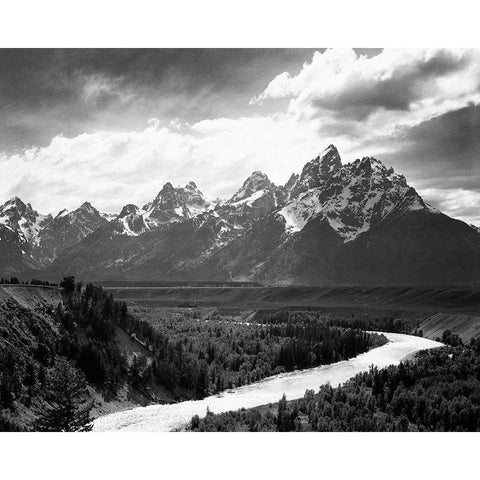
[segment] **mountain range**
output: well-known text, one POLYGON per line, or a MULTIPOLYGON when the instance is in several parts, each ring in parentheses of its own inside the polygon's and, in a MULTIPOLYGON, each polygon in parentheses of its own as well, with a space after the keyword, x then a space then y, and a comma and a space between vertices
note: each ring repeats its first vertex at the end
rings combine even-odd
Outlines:
POLYGON ((229 200, 216 202, 209 201, 193 181, 180 188, 167 182, 154 199, 142 207, 127 203, 118 215, 102 214, 87 202, 74 211, 61 211, 56 216, 42 215, 16 197, 0 206, 0 274, 24 273, 55 278, 70 273, 89 280, 190 280, 255 281, 270 285, 433 285, 470 284, 480 282, 480 234, 478 228, 447 216, 426 203, 404 177, 374 158, 366 157, 344 165, 335 146, 331 145, 304 166, 301 174, 293 174, 285 185, 277 186, 262 172, 254 171, 229 200))

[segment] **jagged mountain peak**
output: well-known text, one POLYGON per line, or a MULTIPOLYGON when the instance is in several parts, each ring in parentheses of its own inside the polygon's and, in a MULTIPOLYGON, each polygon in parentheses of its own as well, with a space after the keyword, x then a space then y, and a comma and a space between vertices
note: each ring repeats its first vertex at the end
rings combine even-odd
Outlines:
POLYGON ((58 212, 58 214, 53 218, 56 219, 61 218, 69 214, 70 213, 68 209, 65 208, 58 212))
POLYGON ((243 186, 250 186, 253 188, 261 188, 265 186, 270 186, 272 183, 267 175, 263 172, 256 170, 251 173, 246 179, 243 184, 243 186))
POLYGON ((7 205, 25 205, 25 204, 18 196, 14 196, 5 202, 4 206, 7 205))
POLYGON ((327 148, 322 151, 313 161, 315 163, 319 165, 320 170, 324 173, 333 173, 337 171, 341 168, 341 159, 338 151, 336 147, 331 143, 327 148))
POLYGON ((139 213, 139 209, 136 205, 132 204, 128 204, 124 206, 118 216, 118 218, 122 218, 128 215, 133 214, 137 214, 139 213))
POLYGON ((171 182, 166 182, 163 186, 160 192, 170 192, 175 190, 171 182))
POLYGON ((342 165, 340 156, 337 149, 334 145, 329 145, 326 149, 321 152, 316 158, 305 164, 300 175, 295 183, 292 187, 290 196, 293 197, 312 188, 316 188, 320 187, 341 169, 342 165))
POLYGON ((358 184, 361 183, 365 185, 370 184, 370 188, 382 188, 386 190, 395 187, 407 188, 408 186, 406 179, 403 175, 396 173, 392 167, 388 167, 379 160, 373 157, 363 157, 362 159, 358 159, 353 162, 342 167, 341 175, 349 177, 358 184))
POLYGON ((19 212, 21 214, 29 213, 39 215, 32 207, 30 203, 26 203, 22 201, 20 197, 14 196, 5 202, 0 208, 0 212, 15 211, 19 212))
POLYGON ((76 210, 93 211, 97 211, 92 205, 90 202, 86 201, 76 210))
POLYGON ((237 204, 240 202, 246 202, 251 200, 254 195, 256 199, 260 197, 267 191, 269 191, 275 187, 266 174, 260 171, 255 171, 247 177, 242 186, 226 203, 228 205, 237 204))
POLYGON ((185 185, 185 189, 192 190, 198 190, 198 188, 195 182, 194 181, 190 181, 185 185))
POLYGON ((173 186, 171 182, 166 182, 153 201, 146 204, 142 209, 146 211, 151 211, 151 213, 155 213, 155 210, 166 211, 173 212, 175 208, 183 207, 181 206, 177 190, 173 186))
POLYGON ((334 145, 331 144, 326 148, 316 157, 305 165, 300 176, 306 175, 310 175, 314 177, 332 175, 339 171, 342 165, 340 156, 338 150, 334 145))
POLYGON ((43 226, 51 221, 53 217, 50 215, 42 215, 32 208, 30 203, 25 204, 17 195, 8 200, 4 205, 0 206, 0 224, 4 225, 9 229, 17 233, 22 241, 34 241, 38 233, 43 226))
POLYGON ((58 221, 62 218, 64 222, 67 221, 75 221, 80 216, 86 216, 84 215, 95 217, 103 217, 97 209, 93 207, 91 203, 86 201, 80 205, 80 206, 73 210, 64 209, 59 212, 53 219, 54 221, 58 221))
POLYGON ((154 200, 154 202, 163 200, 167 197, 172 197, 175 193, 175 189, 172 184, 171 182, 166 182, 161 189, 157 195, 154 200))
POLYGON ((356 174, 361 175, 359 174, 371 175, 376 173, 380 173, 386 175, 390 175, 394 173, 394 169, 391 167, 387 167, 384 163, 377 159, 373 157, 368 156, 360 159, 356 159, 353 163, 347 165, 350 170, 356 174))
POLYGON ((298 174, 292 173, 287 182, 285 183, 284 188, 288 191, 290 191, 296 182, 298 180, 299 176, 298 174))
POLYGON ((170 181, 166 183, 152 202, 146 203, 138 213, 141 215, 145 224, 145 230, 156 228, 164 224, 194 217, 208 210, 211 204, 205 197, 194 182, 190 181, 183 187, 174 187, 170 181))
POLYGON ((346 241, 350 241, 395 211, 413 211, 424 209, 433 212, 437 211, 424 202, 415 190, 408 185, 404 176, 395 173, 393 169, 385 166, 382 162, 373 157, 364 157, 342 166, 336 148, 330 145, 323 154, 305 165, 301 175, 292 189, 289 200, 279 212, 284 219, 287 235, 301 231, 308 222, 317 217, 324 218, 337 233, 346 241))

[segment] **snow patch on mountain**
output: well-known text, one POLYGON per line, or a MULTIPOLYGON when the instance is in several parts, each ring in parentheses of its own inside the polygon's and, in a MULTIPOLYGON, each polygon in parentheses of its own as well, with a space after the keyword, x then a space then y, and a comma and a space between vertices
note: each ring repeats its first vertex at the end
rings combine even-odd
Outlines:
POLYGON ((226 205, 239 205, 250 202, 251 204, 256 199, 260 198, 265 192, 271 190, 274 186, 266 174, 259 171, 254 171, 245 181, 242 186, 226 203, 226 205), (252 199, 255 194, 256 196, 252 199))
POLYGON ((0 224, 17 233, 22 241, 27 242, 36 242, 38 234, 44 225, 52 220, 52 216, 39 214, 30 204, 26 204, 18 197, 13 197, 0 207, 0 224))
POLYGON ((115 219, 119 215, 110 213, 103 212, 99 212, 101 216, 107 220, 109 222, 115 219))
POLYGON ((240 200, 234 202, 230 202, 229 205, 235 207, 241 205, 247 205, 251 207, 255 201, 262 197, 265 193, 265 190, 261 189, 247 197, 245 197, 240 200))
POLYGON ((115 233, 130 236, 137 236, 149 231, 169 224, 179 222, 196 217, 210 210, 213 204, 206 198, 193 181, 182 187, 174 187, 169 181, 165 184, 153 201, 146 204, 140 209, 134 205, 127 205, 117 217, 114 221, 117 227, 115 233))
POLYGON ((292 191, 298 192, 277 214, 284 218, 286 234, 292 234, 301 231, 308 222, 318 217, 326 219, 332 228, 347 242, 352 240, 370 229, 372 225, 384 219, 394 210, 402 208, 412 211, 425 209, 434 212, 435 210, 421 199, 414 189, 408 186, 404 176, 395 173, 392 168, 388 168, 380 161, 370 156, 342 166, 336 148, 330 145, 320 156, 305 166, 292 191))

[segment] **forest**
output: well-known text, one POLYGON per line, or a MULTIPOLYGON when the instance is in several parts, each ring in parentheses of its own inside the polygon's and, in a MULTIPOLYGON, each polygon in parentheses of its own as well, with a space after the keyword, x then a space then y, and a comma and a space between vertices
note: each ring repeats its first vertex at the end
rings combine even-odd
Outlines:
POLYGON ((358 375, 342 386, 334 388, 330 385, 321 386, 318 393, 308 389, 302 399, 290 401, 284 397, 279 400, 278 404, 217 415, 209 414, 203 419, 193 417, 190 428, 194 431, 480 431, 480 339, 473 339, 465 346, 459 338, 447 330, 441 339, 448 344, 443 348, 420 352, 417 359, 382 369, 373 367, 367 372, 358 375))
POLYGON ((295 318, 248 325, 229 321, 222 316, 200 321, 194 310, 173 318, 162 318, 154 325, 132 314, 125 303, 115 301, 112 296, 99 286, 77 282, 71 277, 67 277, 60 283, 64 300, 56 306, 35 311, 16 305, 2 305, 0 311, 3 321, 0 333, 0 430, 60 430, 64 431, 88 429, 92 402, 87 387, 91 386, 108 401, 116 398, 119 390, 125 386, 142 393, 150 402, 156 402, 155 385, 161 385, 179 399, 200 398, 219 391, 259 380, 270 375, 299 368, 306 368, 350 358, 386 342, 384 335, 371 334, 355 328, 329 325, 309 318, 295 318), (124 332, 144 347, 149 355, 135 355, 130 360, 123 354, 118 341, 118 332, 124 332))
POLYGON ((326 313, 322 311, 309 311, 304 309, 299 311, 291 310, 272 311, 270 312, 261 311, 257 312, 254 318, 256 322, 263 323, 279 323, 294 322, 299 320, 311 322, 323 323, 327 325, 369 331, 379 331, 395 333, 401 333, 422 336, 423 332, 419 327, 419 323, 416 319, 404 317, 387 313, 374 312, 362 313, 356 312, 348 315, 343 312, 339 314, 335 314, 331 312, 326 313))

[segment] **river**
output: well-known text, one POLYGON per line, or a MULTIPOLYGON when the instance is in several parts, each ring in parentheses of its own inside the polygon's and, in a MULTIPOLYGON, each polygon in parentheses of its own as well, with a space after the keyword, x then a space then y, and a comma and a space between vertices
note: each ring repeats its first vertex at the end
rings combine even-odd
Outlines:
POLYGON ((174 404, 154 405, 136 408, 100 417, 94 421, 94 431, 135 431, 139 432, 156 431, 169 431, 186 426, 194 415, 205 416, 208 407, 211 412, 220 413, 244 408, 248 408, 277 402, 285 392, 288 400, 301 398, 307 389, 318 390, 319 386, 328 382, 333 386, 343 383, 358 373, 366 371, 372 364, 380 368, 398 364, 407 356, 418 351, 442 346, 442 344, 425 338, 402 334, 378 332, 383 334, 389 339, 388 343, 351 359, 328 365, 273 376, 258 382, 200 400, 186 401, 174 404))

